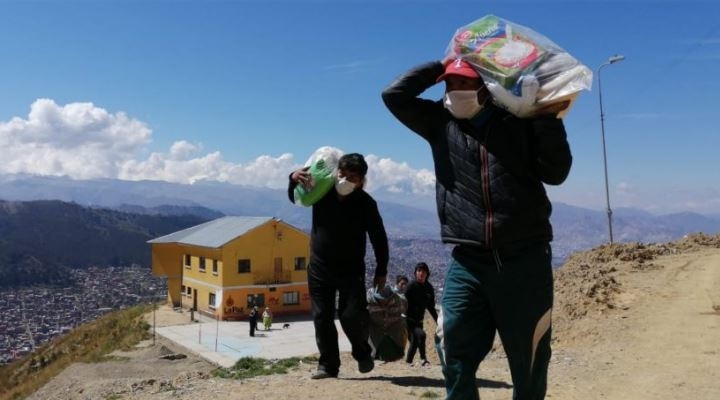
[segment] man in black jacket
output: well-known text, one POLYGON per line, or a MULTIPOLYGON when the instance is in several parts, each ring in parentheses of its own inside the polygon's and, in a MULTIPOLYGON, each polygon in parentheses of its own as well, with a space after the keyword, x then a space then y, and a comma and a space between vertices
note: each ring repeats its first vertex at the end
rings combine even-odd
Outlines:
MULTIPOLYGON (((317 344, 320 354, 318 370, 311 378, 316 379, 333 378, 338 376, 340 362, 337 331, 334 322, 336 311, 336 294, 338 295, 337 310, 342 328, 351 344, 353 357, 358 363, 360 373, 368 373, 375 367, 369 342, 369 317, 366 298, 365 271, 366 239, 368 235, 374 251, 377 264, 374 275, 374 285, 381 288, 385 286, 389 253, 386 232, 375 201, 363 188, 368 167, 362 155, 354 153, 342 156, 338 162, 338 181, 330 191, 312 206, 311 251, 308 275, 308 283, 312 304, 312 310, 317 344)), ((294 202, 294 189, 297 184, 307 182, 310 178, 307 167, 291 172, 288 190, 289 201, 294 202)))
POLYGON ((451 263, 445 281, 442 302, 441 348, 448 399, 479 399, 475 376, 479 364, 492 348, 496 330, 500 336, 507 355, 513 381, 515 400, 544 398, 547 384, 547 370, 550 358, 551 314, 553 299, 553 284, 550 242, 553 236, 550 222, 551 206, 543 184, 559 185, 567 178, 572 159, 563 122, 552 113, 532 118, 517 118, 494 105, 481 77, 472 66, 461 60, 428 63, 415 67, 395 81, 382 93, 383 101, 397 119, 429 143, 433 155, 436 179, 436 198, 443 242, 454 244, 451 263), (445 84, 444 100, 435 101, 419 97, 425 90, 444 80, 445 84))
POLYGON ((258 311, 256 306, 254 306, 251 310, 249 316, 249 336, 254 337, 255 335, 255 330, 257 329, 258 311))
POLYGON ((428 265, 424 262, 420 262, 415 266, 414 275, 415 279, 408 285, 405 294, 408 304, 406 315, 406 322, 410 346, 406 358, 407 364, 412 364, 416 352, 419 352, 421 366, 429 366, 430 364, 426 356, 426 335, 423 324, 426 309, 436 323, 438 319, 437 312, 435 308, 435 297, 434 288, 428 280, 430 273, 428 265))

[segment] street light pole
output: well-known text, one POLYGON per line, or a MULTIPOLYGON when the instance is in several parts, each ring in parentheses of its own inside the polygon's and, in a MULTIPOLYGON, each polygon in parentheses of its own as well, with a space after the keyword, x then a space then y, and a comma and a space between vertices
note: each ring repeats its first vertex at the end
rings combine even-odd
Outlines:
POLYGON ((601 69, 606 66, 623 60, 626 58, 621 55, 613 55, 605 62, 597 68, 599 100, 600 111, 601 131, 602 147, 603 155, 604 171, 606 198, 607 212, 609 236, 610 245, 613 243, 612 216, 612 212, 610 204, 608 176, 605 138, 604 123, 604 116, 602 100, 601 77, 601 69))

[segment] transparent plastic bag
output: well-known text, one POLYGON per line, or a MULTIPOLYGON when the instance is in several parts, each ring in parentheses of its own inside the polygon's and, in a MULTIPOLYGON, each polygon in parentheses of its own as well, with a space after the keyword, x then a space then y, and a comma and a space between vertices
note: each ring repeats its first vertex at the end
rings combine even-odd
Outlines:
POLYGON ((294 194, 294 201, 296 205, 308 207, 314 204, 328 192, 333 187, 336 180, 338 163, 339 159, 343 154, 341 150, 328 146, 324 146, 317 149, 310 157, 307 161, 304 166, 309 168, 310 178, 307 184, 299 184, 295 187, 294 194))
POLYGON ((368 305, 367 309, 370 316, 369 323, 369 332, 370 340, 373 350, 373 358, 379 360, 390 362, 402 359, 407 342, 407 330, 404 315, 407 310, 407 300, 404 295, 394 291, 387 285, 381 289, 373 288, 368 290, 366 296, 368 305))
POLYGON ((592 88, 592 71, 556 44, 544 36, 528 28, 493 15, 488 15, 456 30, 446 50, 446 59, 463 59, 472 65, 482 77, 492 96, 495 103, 518 117, 527 117, 548 112, 558 113, 558 117, 564 117, 577 97, 579 91, 592 88))

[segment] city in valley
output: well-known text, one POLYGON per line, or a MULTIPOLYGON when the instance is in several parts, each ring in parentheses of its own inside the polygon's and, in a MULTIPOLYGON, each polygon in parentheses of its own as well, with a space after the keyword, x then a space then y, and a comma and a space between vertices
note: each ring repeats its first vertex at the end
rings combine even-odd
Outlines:
POLYGON ((70 287, 35 287, 16 289, 6 289, 0 292, 0 364, 5 364, 16 358, 30 353, 37 347, 52 340, 56 336, 66 333, 83 323, 91 321, 110 311, 125 308, 142 303, 152 303, 166 298, 167 291, 165 279, 152 276, 149 267, 135 266, 127 267, 95 267, 84 269, 74 269, 71 273, 75 284, 70 287))

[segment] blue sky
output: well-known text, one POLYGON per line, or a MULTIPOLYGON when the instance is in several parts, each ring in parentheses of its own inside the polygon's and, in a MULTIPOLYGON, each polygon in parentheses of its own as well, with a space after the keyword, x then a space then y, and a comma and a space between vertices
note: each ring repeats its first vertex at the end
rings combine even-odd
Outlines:
MULTIPOLYGON (((602 68, 602 88, 612 207, 635 207, 658 213, 681 211, 720 213, 719 129, 717 121, 720 91, 720 5, 715 1, 392 1, 0 1, 0 145, 4 154, 0 174, 28 173, 88 178, 156 179, 188 183, 203 179, 278 188, 285 186, 288 171, 303 164, 316 148, 327 145, 366 154, 371 162, 370 192, 384 190, 427 199, 432 197, 432 162, 427 145, 395 120, 383 106, 379 92, 397 76, 418 63, 442 58, 455 29, 491 13, 544 34, 594 71, 613 54, 625 55, 625 61, 602 68)), ((565 121, 575 162, 569 178, 562 186, 548 189, 552 200, 600 210, 605 208, 605 200, 597 80, 590 91, 582 91, 565 121)), ((440 84, 424 94, 429 98, 440 98, 443 89, 440 84)))

